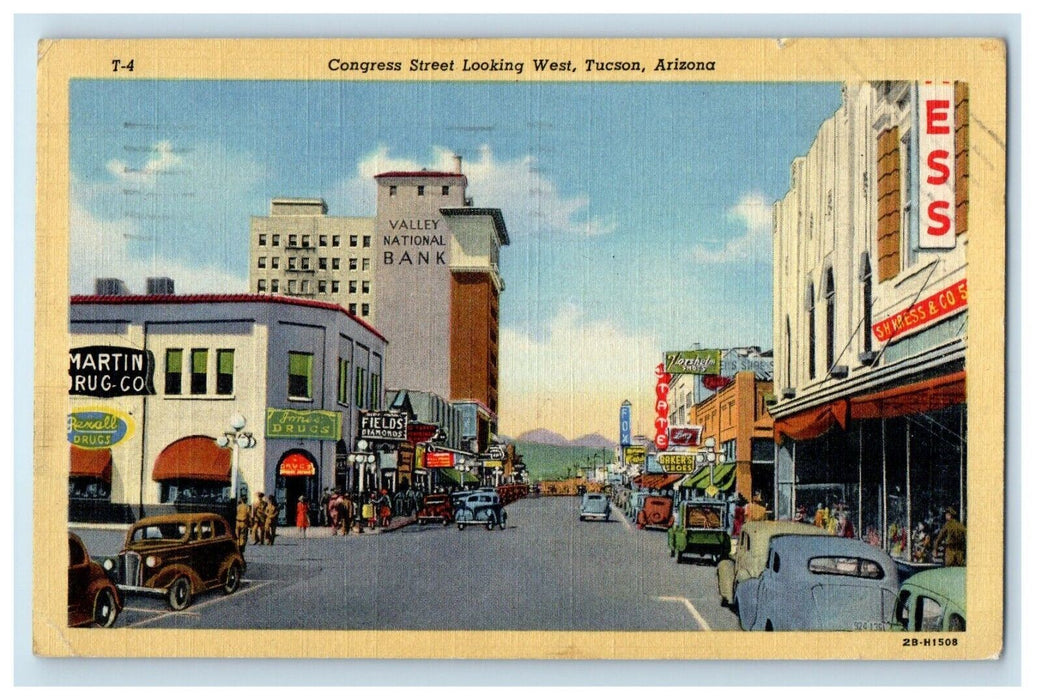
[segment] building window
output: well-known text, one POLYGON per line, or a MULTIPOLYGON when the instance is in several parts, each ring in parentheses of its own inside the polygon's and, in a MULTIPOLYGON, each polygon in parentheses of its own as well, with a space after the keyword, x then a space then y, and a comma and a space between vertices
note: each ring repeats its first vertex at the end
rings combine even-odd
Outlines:
POLYGON ((364 317, 368 317, 370 312, 370 305, 367 303, 362 303, 362 316, 364 317))
POLYGON ((297 247, 297 235, 293 234, 288 235, 288 243, 287 247, 297 247))
POLYGON ((207 393, 207 375, 208 353, 208 349, 193 349, 191 352, 191 377, 190 390, 192 395, 202 395, 207 393))
POLYGON ((362 241, 362 247, 367 248, 371 247, 371 236, 367 235, 364 235, 362 241))
POLYGON ((357 293, 357 280, 349 280, 348 287, 348 292, 353 294, 357 293))
POLYGON ((302 247, 307 248, 311 247, 310 246, 310 236, 308 235, 302 235, 301 237, 301 241, 302 247))
POLYGON ((358 270, 358 258, 353 257, 349 259, 349 270, 358 270))
POLYGON ((872 351, 873 334, 872 331, 872 271, 868 253, 862 253, 860 276, 862 284, 863 309, 862 330, 863 352, 868 353, 872 351))
POLYGON ((310 261, 311 259, 307 257, 301 257, 301 270, 310 270, 311 268, 310 261))
POLYGON ((442 188, 442 195, 446 197, 449 193, 449 189, 450 189, 448 185, 443 185, 442 188))
POLYGON ((356 235, 350 235, 349 240, 349 246, 352 247, 357 247, 358 245, 358 236, 356 235))
POLYGON ((259 279, 257 283, 257 292, 262 293, 267 291, 266 287, 267 287, 265 279, 259 279))
POLYGON ((319 246, 323 247, 327 246, 328 242, 328 239, 326 235, 319 235, 319 246))
POLYGON ((272 257, 271 260, 271 268, 274 269, 278 269, 280 265, 280 259, 277 257, 272 257))
POLYGON ((307 353, 289 352, 288 393, 288 398, 303 399, 312 399, 312 382, 313 354, 307 353))
POLYGON ((380 396, 380 374, 376 373, 371 373, 370 377, 369 408, 373 410, 378 410, 380 407, 379 394, 380 396))
POLYGON ((332 270, 339 270, 340 268, 340 258, 332 258, 331 261, 331 266, 332 270))
POLYGON ((826 272, 825 288, 826 308, 826 346, 825 350, 826 354, 826 365, 827 371, 831 371, 835 360, 835 289, 832 269, 830 267, 826 272))
POLYGON ((303 294, 310 294, 310 280, 302 280, 300 284, 300 292, 303 294))
POLYGON ((420 196, 424 196, 425 190, 425 186, 421 185, 417 187, 417 195, 420 196))
POLYGON ((296 291, 296 280, 288 280, 286 287, 287 294, 294 294, 296 291))
POLYGON ((348 404, 350 400, 350 363, 343 358, 339 358, 338 365, 338 382, 337 399, 340 404, 348 404))
POLYGON ((808 284, 806 305, 808 317, 808 372, 810 380, 815 378, 815 366, 816 362, 815 351, 815 318, 814 307, 815 303, 813 282, 808 284))
POLYGON ((327 258, 321 257, 318 260, 320 270, 326 270, 327 268, 327 258))
POLYGON ((351 303, 348 310, 350 315, 355 316, 353 315, 357 315, 357 304, 355 303, 351 303))
POLYGON ((332 246, 335 247, 339 247, 340 245, 340 235, 332 235, 332 246))
POLYGON ((288 260, 288 270, 296 270, 296 263, 297 259, 294 257, 289 257, 288 260))
POLYGON ((266 257, 260 257, 258 258, 257 267, 260 269, 264 269, 267 265, 267 261, 266 257))
POLYGON ((365 385, 366 373, 364 368, 359 366, 360 367, 356 367, 355 386, 355 406, 360 409, 364 408, 365 390, 365 385))
POLYGON ((786 316, 785 325, 785 364, 784 387, 793 387, 791 379, 792 353, 791 330, 790 316, 786 316))
POLYGON ((370 282, 367 280, 363 280, 361 283, 361 290, 362 294, 370 294, 370 282))
POLYGON ((219 349, 217 352, 217 380, 216 393, 219 395, 230 395, 233 393, 234 363, 234 350, 228 349, 219 349))
POLYGON ((165 393, 169 395, 180 395, 182 392, 182 379, 183 349, 167 349, 166 354, 165 383, 165 393))
POLYGON ((362 261, 362 265, 361 269, 364 271, 370 269, 370 259, 368 258, 363 258, 362 261))
POLYGON ((737 454, 736 452, 737 440, 730 440, 723 442, 721 446, 723 455, 722 459, 724 463, 734 463, 737 459, 737 454))
POLYGON ((389 196, 393 197, 396 196, 397 192, 397 186, 395 185, 390 185, 389 188, 389 196))
POLYGON ((267 235, 265 234, 259 234, 258 237, 258 245, 261 246, 266 246, 267 244, 267 235))
POLYGON ((335 280, 331 281, 331 292, 334 293, 339 293, 340 289, 340 284, 338 280, 335 280))
POLYGON ((271 292, 276 294, 279 290, 279 281, 278 279, 275 279, 271 280, 271 292))
POLYGON ((272 246, 276 246, 276 247, 280 245, 280 234, 275 233, 277 234, 272 234, 272 246))
POLYGON ((318 280, 318 292, 322 294, 327 293, 327 282, 324 280, 318 280))

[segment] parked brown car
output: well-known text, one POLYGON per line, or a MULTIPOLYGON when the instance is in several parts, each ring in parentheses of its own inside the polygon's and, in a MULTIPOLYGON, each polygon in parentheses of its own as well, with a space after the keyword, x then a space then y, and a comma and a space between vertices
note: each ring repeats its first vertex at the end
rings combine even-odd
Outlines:
POLYGON ((106 560, 105 565, 122 591, 165 595, 171 609, 182 610, 190 605, 193 595, 218 587, 226 594, 232 594, 239 588, 246 564, 230 527, 224 517, 211 513, 186 513, 141 519, 128 532, 123 549, 116 559, 106 560))
POLYGON ((81 539, 73 533, 69 531, 68 608, 68 626, 73 627, 96 625, 102 627, 113 627, 122 607, 122 597, 119 590, 108 577, 101 565, 91 559, 81 539))
POLYGON ((673 503, 671 498, 660 496, 647 496, 644 500, 643 505, 636 518, 637 527, 642 529, 647 527, 665 529, 672 527, 673 523, 673 503))

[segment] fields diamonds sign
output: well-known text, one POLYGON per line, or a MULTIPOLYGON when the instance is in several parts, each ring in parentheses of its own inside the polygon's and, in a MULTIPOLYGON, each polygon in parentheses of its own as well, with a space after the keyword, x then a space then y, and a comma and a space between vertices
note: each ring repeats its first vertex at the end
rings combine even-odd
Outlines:
POLYGON ((406 441, 408 436, 408 415, 397 411, 371 411, 361 413, 359 437, 367 440, 386 441, 406 441))

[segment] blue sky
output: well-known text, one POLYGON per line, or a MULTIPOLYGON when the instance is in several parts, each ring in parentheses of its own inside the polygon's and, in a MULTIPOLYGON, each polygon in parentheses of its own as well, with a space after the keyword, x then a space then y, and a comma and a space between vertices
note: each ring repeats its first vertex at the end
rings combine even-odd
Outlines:
MULTIPOLYGON (((787 191, 790 162, 809 148, 821 123, 839 108, 838 84, 653 84, 404 82, 74 81, 71 88, 71 283, 73 293, 90 293, 95 276, 118 276, 140 292, 147 274, 174 276, 180 292, 247 292, 249 216, 266 214, 272 196, 324 197, 333 216, 366 216, 375 213, 375 173, 391 169, 448 167, 452 153, 462 154, 475 205, 502 208, 511 239, 500 260, 507 287, 501 301, 501 430, 508 435, 543 426, 572 437, 591 431, 613 436, 618 404, 627 397, 650 413, 655 359, 665 350, 689 347, 771 346, 770 204, 787 191)), ((637 411, 636 428, 644 430, 644 412, 637 411)))

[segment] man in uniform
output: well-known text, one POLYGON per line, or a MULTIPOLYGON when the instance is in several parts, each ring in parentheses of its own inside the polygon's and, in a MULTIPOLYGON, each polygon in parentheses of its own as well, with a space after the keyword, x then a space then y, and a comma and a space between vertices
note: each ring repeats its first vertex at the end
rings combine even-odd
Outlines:
POLYGON ((252 524, 251 531, 253 544, 259 545, 264 543, 264 535, 266 502, 263 492, 256 492, 256 500, 253 505, 252 512, 252 524))
POLYGON ((269 494, 265 508, 264 533, 264 542, 269 545, 273 545, 276 532, 276 526, 279 508, 276 502, 274 494, 269 494))
POLYGON ((236 511, 235 533, 240 552, 244 552, 247 545, 251 522, 251 509, 247 501, 246 496, 241 496, 236 511))
POLYGON ((953 507, 948 507, 945 512, 946 522, 938 534, 933 553, 936 558, 939 547, 943 542, 945 566, 965 566, 966 550, 966 528, 956 517, 957 513, 953 507))

